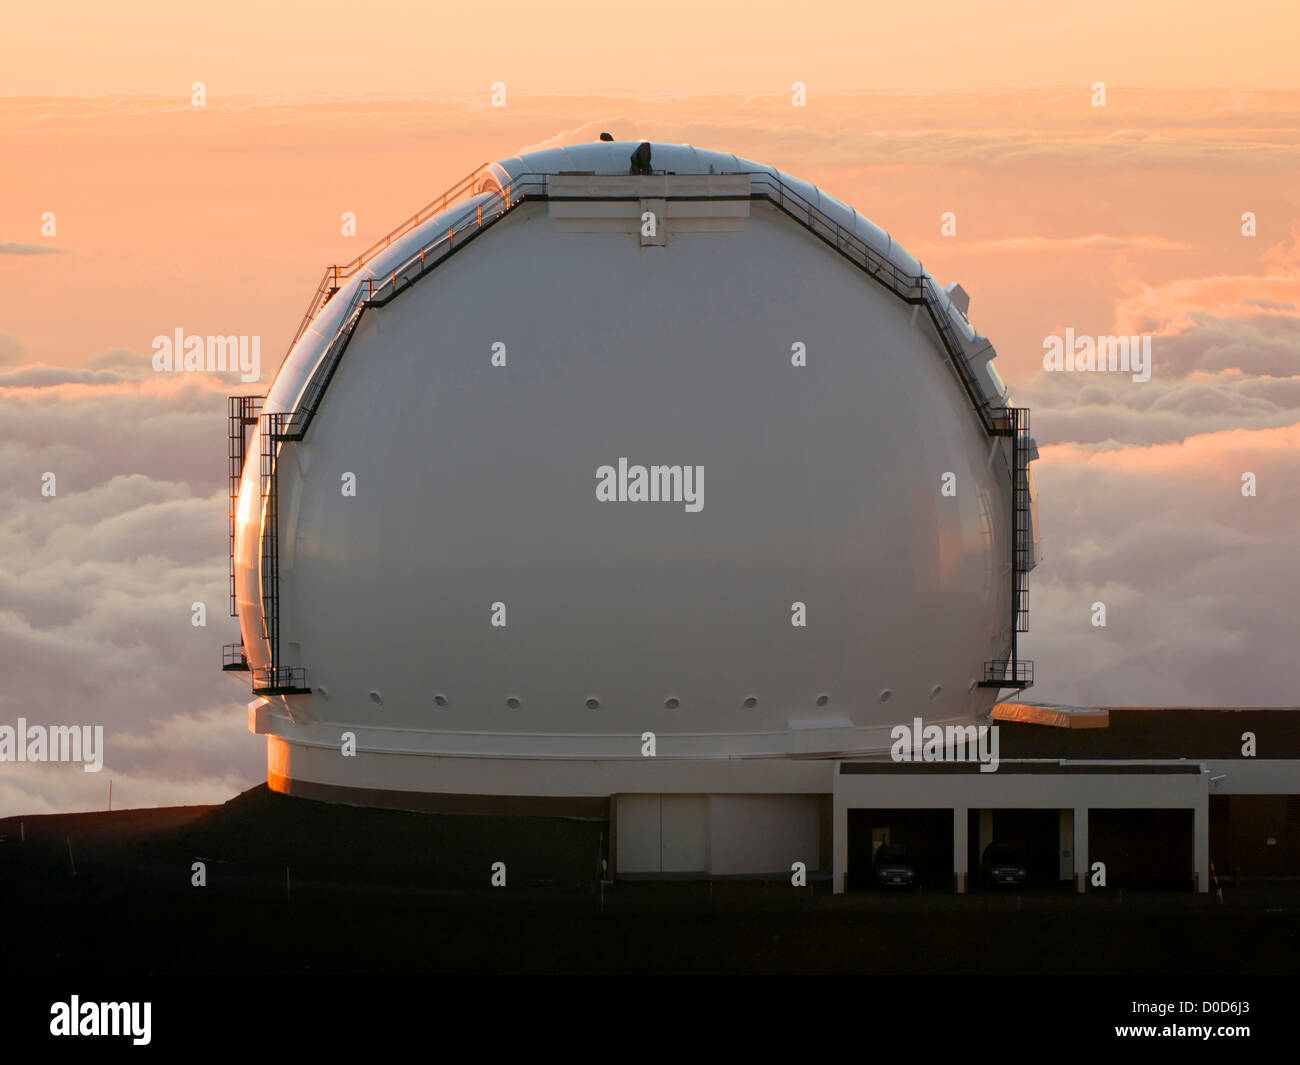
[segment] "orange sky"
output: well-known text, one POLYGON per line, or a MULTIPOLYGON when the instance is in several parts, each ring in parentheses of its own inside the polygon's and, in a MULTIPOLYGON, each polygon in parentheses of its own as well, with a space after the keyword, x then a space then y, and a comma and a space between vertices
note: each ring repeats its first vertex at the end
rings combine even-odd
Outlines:
POLYGON ((1300 34, 1300 8, 1291 0, 1237 0, 1229 6, 1206 0, 1094 0, 1044 4, 1015 0, 931 0, 923 5, 875 2, 793 3, 775 0, 666 0, 636 5, 594 0, 478 4, 345 0, 230 1, 214 4, 183 4, 170 0, 47 0, 6 6, 0 52, 0 95, 181 92, 200 79, 221 94, 281 95, 322 92, 470 92, 501 79, 520 92, 744 93, 786 91, 794 79, 818 90, 872 89, 918 91, 1089 84, 1098 79, 1118 85, 1172 88, 1290 88, 1296 85, 1295 43, 1300 34))
POLYGON ((493 108, 482 98, 327 97, 296 103, 214 97, 200 110, 184 96, 66 100, 0 99, 0 137, 14 160, 0 205, 0 239, 59 253, 0 255, 0 325, 36 363, 79 365, 117 347, 145 353, 153 336, 173 330, 262 335, 272 372, 322 268, 348 259, 478 164, 531 146, 595 139, 600 130, 733 151, 820 184, 892 233, 943 282, 961 281, 972 295, 972 319, 999 347, 1001 372, 1014 387, 1038 371, 1043 336, 1071 325, 1079 332, 1109 334, 1123 307, 1126 333, 1154 289, 1207 309, 1206 279, 1225 278, 1232 299, 1285 294, 1295 268, 1267 260, 1299 217, 1300 93, 1110 91, 1106 108, 1094 108, 1084 89, 940 94, 829 94, 796 109, 786 96, 653 99, 628 95, 508 97, 507 107, 493 108), (1239 215, 1249 209, 1258 215, 1258 237, 1242 239, 1239 215), (956 238, 940 236, 940 215, 949 210, 959 218, 956 238), (57 238, 40 236, 41 216, 56 212, 57 238), (358 215, 355 238, 340 235, 343 211, 358 215))

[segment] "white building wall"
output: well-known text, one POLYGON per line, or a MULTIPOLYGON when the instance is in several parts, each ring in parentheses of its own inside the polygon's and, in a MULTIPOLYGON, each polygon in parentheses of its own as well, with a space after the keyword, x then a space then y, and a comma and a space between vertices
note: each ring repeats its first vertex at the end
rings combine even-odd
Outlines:
POLYGON ((667 873, 704 873, 708 862, 709 825, 708 820, 708 797, 702 796, 661 795, 660 799, 661 809, 661 871, 667 873))
POLYGON ((1073 881, 1074 875, 1074 809, 1060 809, 1059 814, 1059 828, 1058 837, 1059 859, 1059 879, 1073 881))
POLYGON ((1211 794, 1250 794, 1279 795, 1300 793, 1300 761, 1288 759, 1262 759, 1205 760, 1204 764, 1210 777, 1211 794))
POLYGON ((820 805, 818 796, 714 795, 709 797, 709 874, 714 875, 773 873, 790 874, 792 863, 802 861, 810 872, 820 867, 820 805))
POLYGON ((817 795, 623 795, 615 796, 615 836, 618 876, 657 873, 698 873, 716 876, 776 874, 789 876, 793 862, 802 861, 810 872, 820 866, 820 801, 817 795))
POLYGON ((615 845, 616 849, 616 870, 618 874, 659 872, 661 868, 660 840, 661 834, 660 795, 625 795, 617 797, 615 845))

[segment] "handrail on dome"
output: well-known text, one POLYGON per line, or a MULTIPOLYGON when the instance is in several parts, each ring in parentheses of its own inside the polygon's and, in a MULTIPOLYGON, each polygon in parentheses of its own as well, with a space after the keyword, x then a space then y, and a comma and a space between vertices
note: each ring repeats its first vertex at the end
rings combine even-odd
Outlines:
POLYGON ((443 193, 346 264, 327 267, 313 295, 307 310, 289 346, 290 352, 306 331, 312 320, 341 284, 394 242, 438 214, 444 212, 457 203, 476 194, 478 181, 485 172, 495 180, 490 164, 483 164, 473 170, 443 193))
MULTIPOLYGON (((313 319, 345 281, 396 240, 462 200, 486 191, 495 196, 455 219, 429 243, 379 280, 371 278, 367 287, 357 289, 326 349, 326 356, 344 334, 349 338, 355 326, 354 311, 369 304, 384 305, 402 288, 422 275, 456 247, 455 234, 475 233, 527 200, 546 199, 548 173, 527 173, 514 176, 503 190, 489 164, 479 167, 349 263, 327 269, 289 349, 300 340, 313 319), (485 173, 492 177, 491 185, 485 188, 476 184, 485 173)), ((852 230, 845 228, 770 171, 746 172, 756 190, 750 197, 766 199, 799 224, 851 260, 876 281, 913 306, 924 306, 983 426, 988 435, 1005 435, 964 353, 949 314, 930 287, 927 273, 910 274, 852 230)), ((320 396, 310 383, 296 407, 298 411, 306 410, 305 421, 290 428, 291 435, 304 432, 320 396)), ((332 362, 327 356, 321 366, 332 362)))

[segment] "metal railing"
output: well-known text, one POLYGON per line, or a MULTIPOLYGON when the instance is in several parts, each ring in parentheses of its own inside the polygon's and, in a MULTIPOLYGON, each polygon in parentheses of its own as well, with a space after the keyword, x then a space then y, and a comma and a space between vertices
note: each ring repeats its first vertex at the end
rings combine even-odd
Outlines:
MULTIPOLYGON (((514 177, 501 189, 489 166, 479 168, 345 266, 329 268, 295 337, 295 344, 332 293, 393 242, 468 195, 487 197, 451 220, 447 228, 380 277, 370 277, 357 286, 294 412, 296 417, 286 430, 289 439, 298 439, 304 434, 365 307, 385 304, 511 210, 529 201, 548 200, 548 173, 527 173, 514 177)), ((751 179, 751 199, 767 200, 910 305, 924 306, 984 428, 991 435, 998 435, 998 416, 975 377, 947 310, 935 293, 925 273, 910 275, 851 229, 846 229, 770 172, 745 173, 751 179)))
POLYGON ((909 274, 851 229, 847 229, 823 212, 773 174, 761 172, 750 174, 751 186, 760 189, 753 195, 767 200, 820 239, 835 249, 907 304, 924 307, 986 432, 997 436, 996 424, 998 417, 974 374, 946 308, 934 292, 924 271, 916 275, 909 274))
POLYGON ((223 645, 223 671, 249 671, 249 664, 245 654, 244 644, 243 642, 223 645))
POLYGON ((252 693, 260 695, 309 694, 311 689, 306 686, 305 671, 302 667, 259 667, 252 670, 252 693))
POLYGON ((488 163, 472 171, 441 195, 366 249, 348 263, 328 267, 321 279, 289 347, 290 351, 305 333, 311 322, 338 289, 367 263, 397 240, 461 200, 474 195, 479 190, 476 186, 486 179, 495 180, 488 163))
POLYGON ((1021 659, 1016 661, 1006 660, 985 661, 984 666, 984 677, 980 683, 980 687, 1006 688, 1021 689, 1032 686, 1034 678, 1034 662, 1021 659))
MULTIPOLYGON (((384 306, 412 284, 424 277, 449 256, 464 247, 507 213, 527 201, 546 198, 546 174, 527 174, 501 188, 493 188, 481 194, 485 198, 450 220, 448 226, 381 277, 368 277, 358 284, 340 318, 340 325, 327 344, 284 430, 286 439, 297 440, 304 436, 357 326, 367 308, 384 306)), ((399 226, 402 235, 408 230, 399 226)))

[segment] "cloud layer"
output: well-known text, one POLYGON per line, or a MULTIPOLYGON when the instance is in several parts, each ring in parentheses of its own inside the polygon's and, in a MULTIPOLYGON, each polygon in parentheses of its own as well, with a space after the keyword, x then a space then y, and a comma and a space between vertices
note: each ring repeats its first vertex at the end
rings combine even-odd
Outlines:
POLYGON ((345 260, 484 159, 611 132, 725 148, 816 182, 886 227, 943 281, 960 280, 972 295, 972 321, 996 342, 1015 399, 1032 407, 1044 559, 1031 578, 1031 629, 1024 652, 1037 660, 1036 698, 1086 704, 1294 704, 1300 512, 1300 266, 1290 188, 1300 127, 1300 94, 1112 94, 1112 109, 1098 114, 1075 92, 839 95, 796 114, 785 97, 523 97, 488 123, 481 100, 359 97, 277 104, 216 102, 205 116, 172 99, 0 100, 0 133, 18 156, 38 161, 13 175, 15 214, 0 216, 0 266, 9 300, 0 353, 0 721, 106 725, 108 763, 98 776, 69 767, 0 764, 0 815, 102 806, 112 777, 115 806, 219 801, 264 777, 262 743, 245 731, 246 690, 218 670, 220 644, 239 638, 227 608, 226 392, 251 391, 232 376, 154 373, 149 339, 172 330, 262 336, 267 380, 323 264, 345 260), (1042 339, 1070 328, 1083 335, 1151 334, 1152 378, 1043 372, 1042 339), (49 255, 34 231, 43 210, 55 211, 77 255, 49 255), (340 237, 342 211, 358 213, 358 238, 340 237), (1242 237, 1244 210, 1258 214, 1260 237, 1242 237), (107 166, 129 144, 130 175, 107 166), (191 625, 192 603, 206 603, 207 627, 191 625), (943 212, 956 214, 957 236, 940 233, 943 212), (1106 604, 1107 626, 1092 625, 1093 603, 1106 604), (1243 474, 1254 474, 1256 495, 1242 495, 1243 474), (42 495, 46 473, 55 474, 56 495, 42 495), (88 193, 80 176, 104 174, 88 193))

